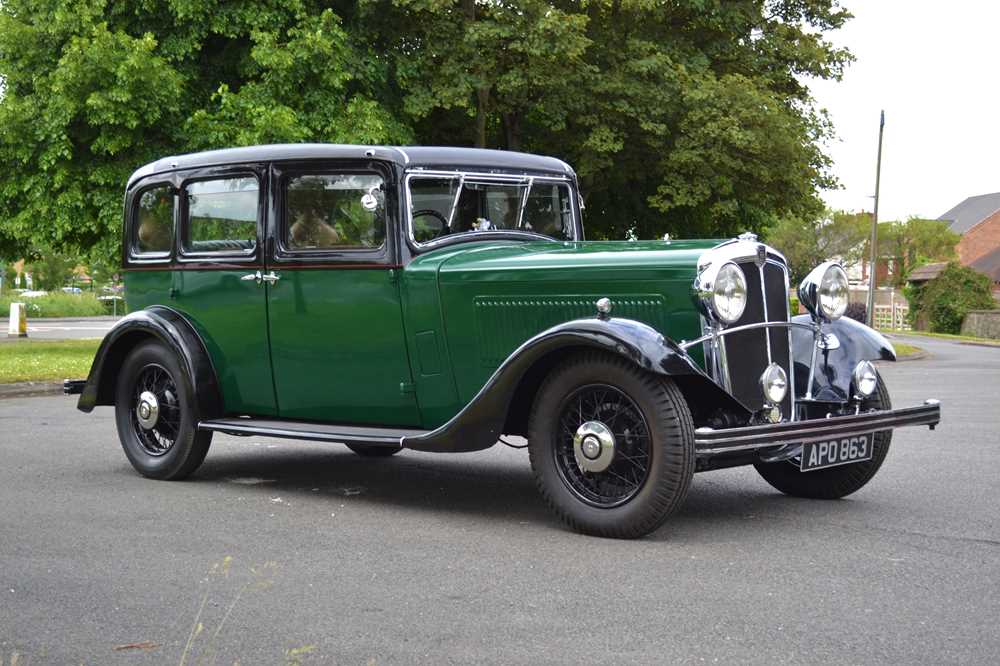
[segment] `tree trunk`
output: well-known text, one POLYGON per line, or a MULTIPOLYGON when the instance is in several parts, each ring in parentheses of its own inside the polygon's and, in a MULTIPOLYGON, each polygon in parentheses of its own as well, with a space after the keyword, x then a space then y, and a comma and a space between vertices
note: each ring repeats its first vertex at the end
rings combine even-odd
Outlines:
POLYGON ((481 87, 476 89, 477 101, 476 132, 476 147, 481 148, 486 148, 486 136, 490 90, 488 87, 481 87))
POLYGON ((522 136, 521 117, 519 112, 512 112, 503 114, 503 119, 506 142, 506 149, 514 151, 521 151, 522 141, 522 136))

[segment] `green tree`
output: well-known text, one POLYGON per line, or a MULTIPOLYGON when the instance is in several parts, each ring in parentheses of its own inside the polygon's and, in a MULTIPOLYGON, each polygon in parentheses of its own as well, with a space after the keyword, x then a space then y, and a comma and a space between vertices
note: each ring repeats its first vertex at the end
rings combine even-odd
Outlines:
POLYGON ((823 215, 812 218, 791 216, 780 219, 765 231, 764 239, 783 253, 788 260, 792 282, 798 284, 812 268, 825 261, 836 258, 845 264, 851 264, 862 259, 867 235, 871 225, 871 215, 866 213, 850 213, 839 211, 826 211, 823 215))
POLYGON ((119 242, 122 188, 129 174, 140 165, 166 155, 200 149, 278 141, 398 142, 413 138, 408 130, 379 100, 386 97, 388 63, 351 37, 325 3, 303 0, 233 3, 222 0, 150 0, 140 3, 117 0, 5 0, 0 6, 0 74, 3 84, 0 121, 0 254, 10 257, 32 253, 46 245, 84 256, 117 256, 119 242))
POLYGON ((850 17, 834 0, 673 0, 512 1, 508 0, 260 0, 236 3, 226 0, 4 0, 0 6, 0 166, 0 256, 18 256, 44 246, 94 256, 117 256, 122 185, 135 167, 166 155, 201 149, 277 141, 406 142, 522 149, 561 156, 577 168, 585 191, 590 238, 623 237, 630 228, 640 237, 726 236, 743 229, 758 230, 785 216, 815 217, 820 210, 816 189, 833 185, 821 146, 831 128, 803 82, 812 77, 836 79, 851 56, 825 39, 850 17))
POLYGON ((992 286, 989 277, 954 261, 948 264, 938 277, 920 286, 911 286, 906 289, 906 295, 910 305, 910 317, 912 322, 919 324, 926 322, 932 332, 949 333, 958 334, 966 314, 972 310, 995 308, 997 304, 992 295, 992 286))
POLYGON ((903 287, 911 271, 919 265, 934 262, 949 261, 957 258, 956 246, 961 239, 960 235, 950 230, 946 221, 913 218, 903 221, 891 222, 879 224, 878 235, 878 249, 880 257, 891 258, 898 262, 899 268, 894 274, 894 286, 903 287))

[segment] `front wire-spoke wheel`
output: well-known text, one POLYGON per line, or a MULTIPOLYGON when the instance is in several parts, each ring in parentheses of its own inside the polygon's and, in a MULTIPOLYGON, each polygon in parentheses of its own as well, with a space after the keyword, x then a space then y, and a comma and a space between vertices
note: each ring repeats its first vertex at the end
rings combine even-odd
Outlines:
POLYGON ((638 493, 649 476, 651 450, 649 428, 640 409, 622 390, 606 384, 588 384, 577 389, 563 400, 555 427, 553 453, 557 469, 564 482, 581 500, 594 506, 610 508, 626 503, 638 493))
POLYGON ((533 406, 529 427, 529 452, 536 483, 546 501, 566 524, 577 531, 603 537, 635 538, 656 530, 685 499, 694 471, 693 419, 682 394, 671 380, 648 372, 621 358, 598 352, 575 354, 553 370, 541 386, 533 406))
POLYGON ((159 479, 184 479, 202 464, 210 446, 212 433, 197 430, 198 417, 194 390, 185 370, 172 352, 158 341, 149 340, 136 346, 125 358, 118 376, 115 393, 116 424, 122 448, 133 467, 144 476, 159 479))

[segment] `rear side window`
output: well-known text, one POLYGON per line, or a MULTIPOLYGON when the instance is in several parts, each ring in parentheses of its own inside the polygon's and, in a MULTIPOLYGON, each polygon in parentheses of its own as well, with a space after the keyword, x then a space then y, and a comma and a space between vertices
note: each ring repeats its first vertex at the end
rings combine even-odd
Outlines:
POLYGON ((136 204, 134 219, 135 228, 134 245, 134 254, 151 257, 163 257, 169 255, 173 244, 174 222, 174 189, 169 184, 150 188, 141 193, 136 204))
POLYGON ((186 187, 187 205, 186 236, 184 243, 185 250, 192 252, 203 252, 252 253, 256 247, 259 192, 257 180, 252 177, 242 177, 191 182, 186 187))
POLYGON ((384 188, 381 176, 370 174, 316 174, 291 177, 287 182, 284 239, 284 246, 291 251, 336 249, 353 250, 377 249, 383 246, 386 232, 384 188))

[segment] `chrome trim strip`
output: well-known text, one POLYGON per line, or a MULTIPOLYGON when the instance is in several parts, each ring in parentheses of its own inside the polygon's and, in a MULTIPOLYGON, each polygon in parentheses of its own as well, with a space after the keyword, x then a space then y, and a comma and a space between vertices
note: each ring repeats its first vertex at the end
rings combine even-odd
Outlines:
POLYGON ((940 403, 936 400, 926 400, 923 405, 893 410, 875 411, 862 414, 792 422, 716 430, 706 427, 695 429, 695 446, 697 455, 709 455, 751 450, 779 445, 820 441, 827 439, 901 427, 925 425, 934 426, 940 422, 940 403))
MULTIPOLYGON (((760 283, 760 289, 762 301, 763 322, 766 326, 769 322, 767 309, 768 305, 766 288, 764 282, 765 278, 764 273, 764 265, 757 266, 760 283)), ((765 330, 765 338, 768 360, 768 364, 773 363, 772 350, 769 332, 765 330)))
POLYGON ((685 341, 680 344, 680 348, 685 350, 692 346, 714 338, 721 338, 731 333, 759 328, 779 328, 783 327, 794 328, 801 328, 816 332, 816 326, 789 321, 785 322, 780 321, 778 322, 758 322, 711 332, 693 340, 689 341, 685 341))

